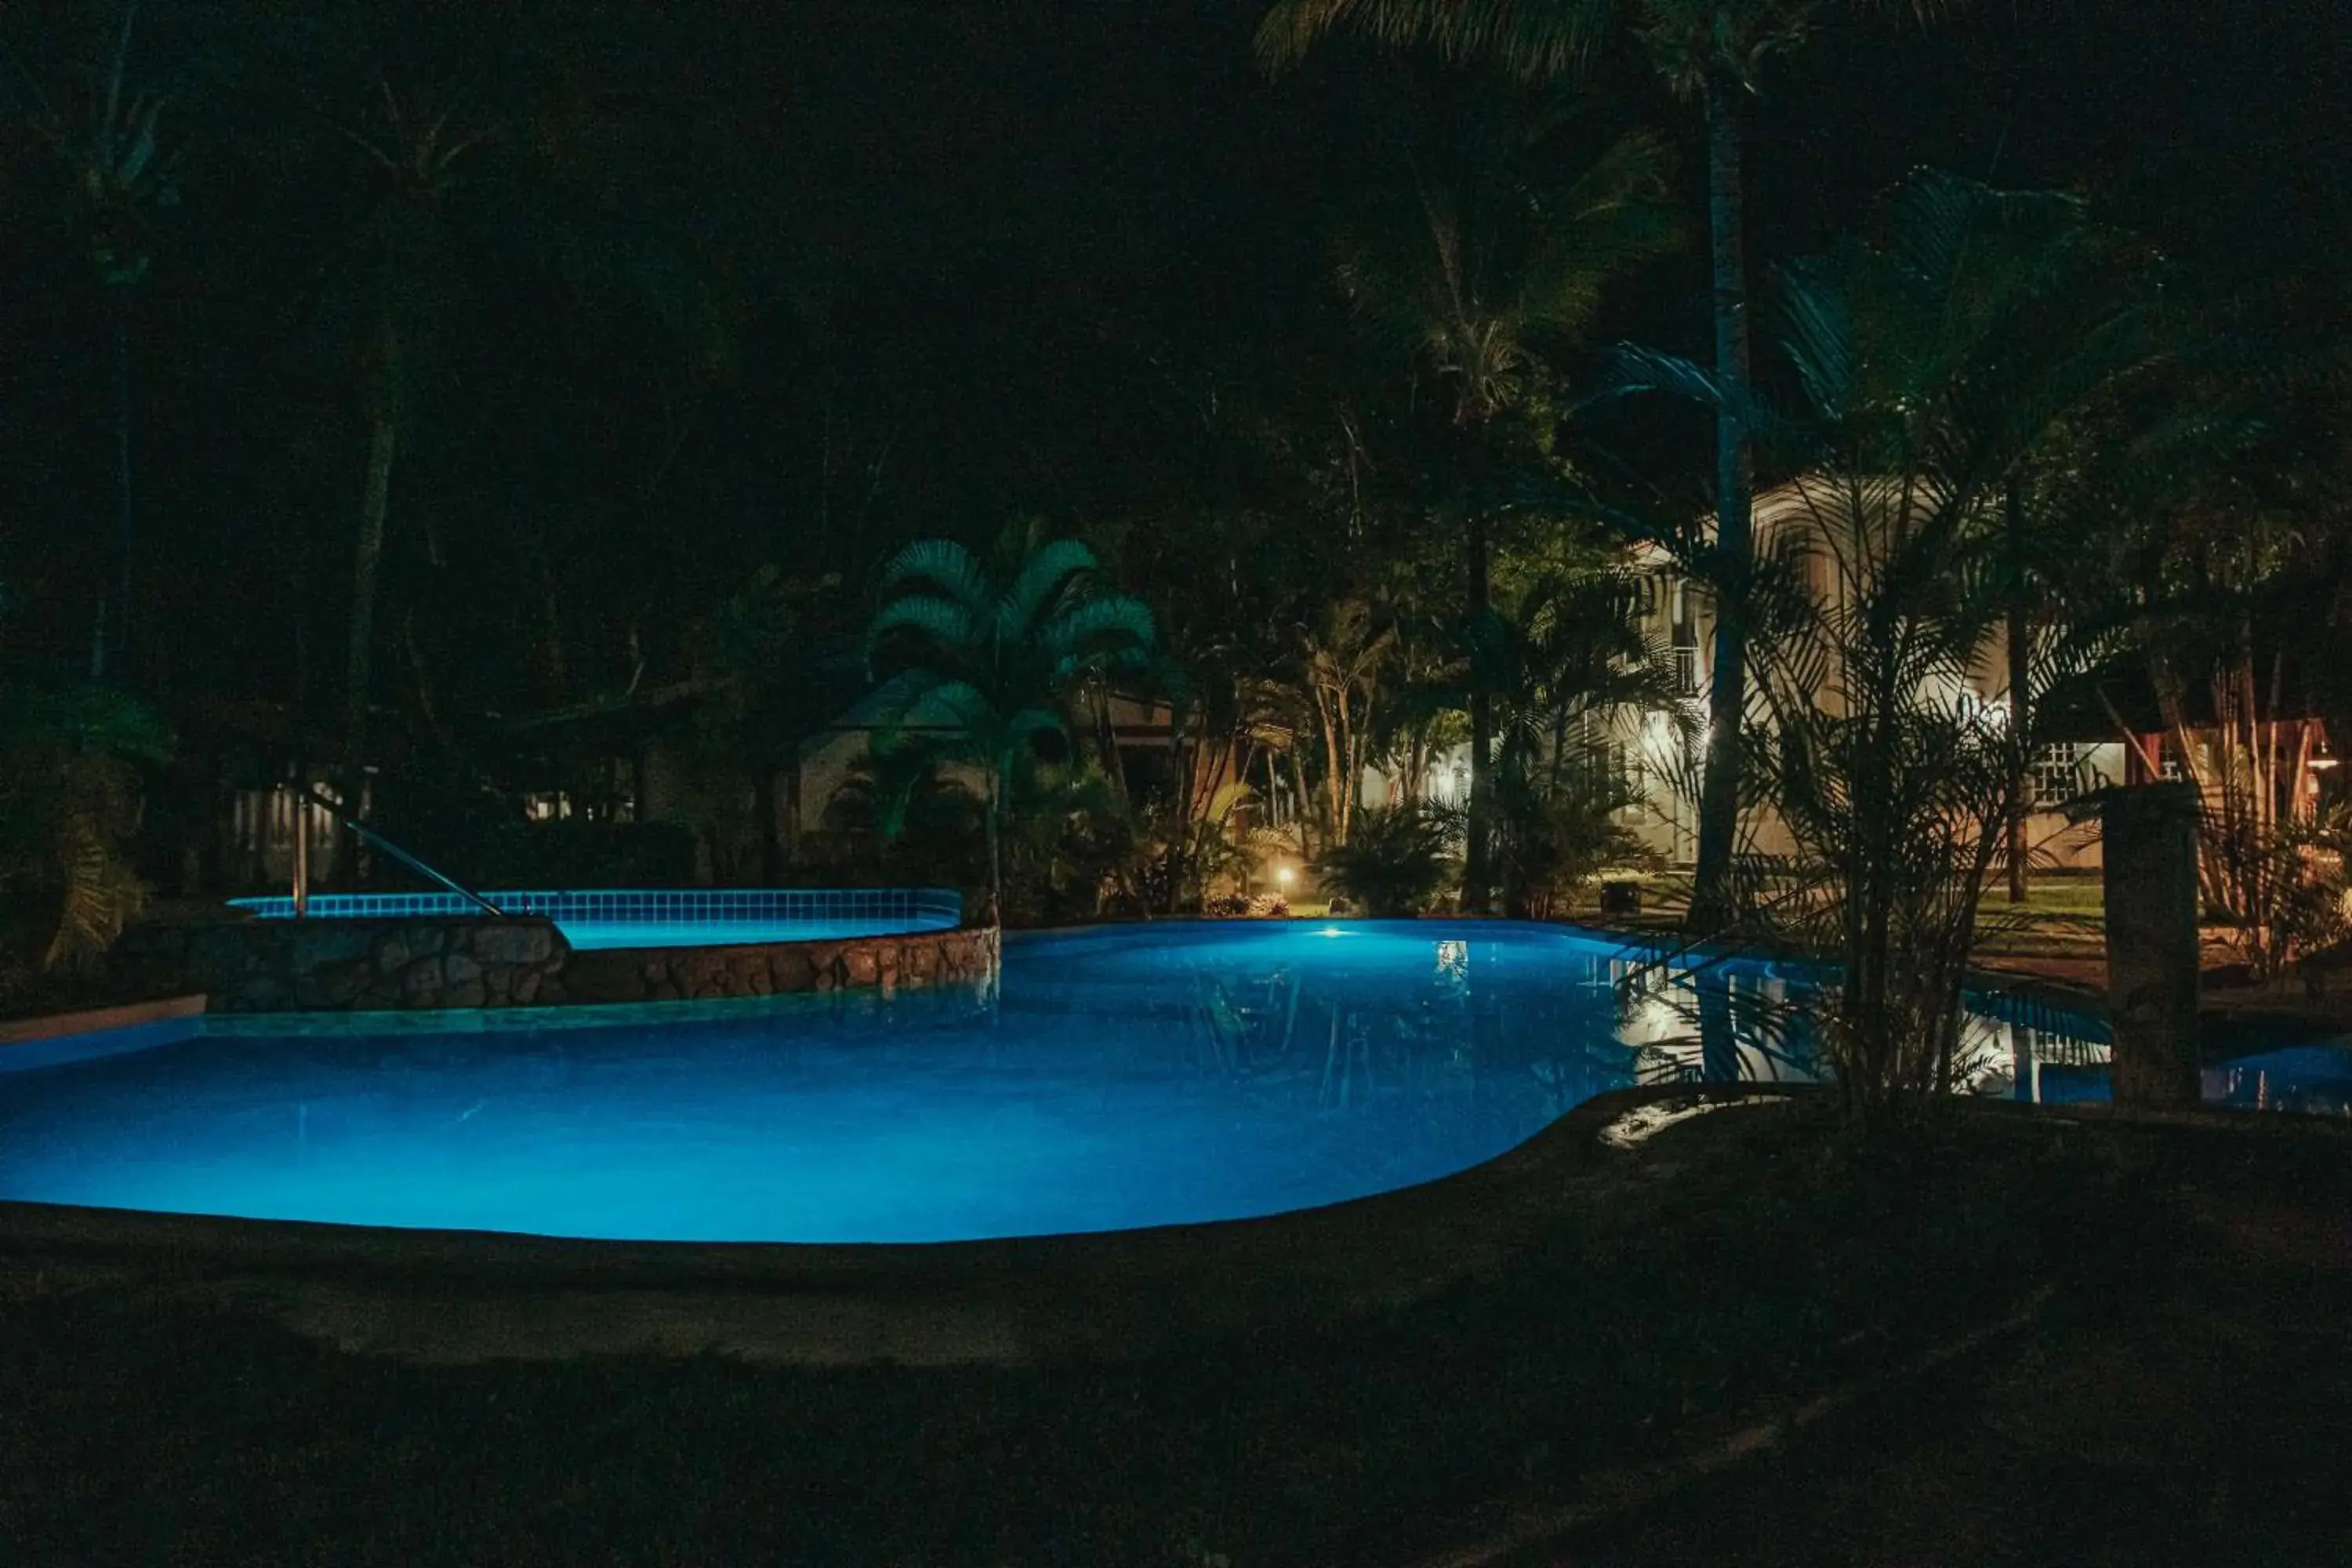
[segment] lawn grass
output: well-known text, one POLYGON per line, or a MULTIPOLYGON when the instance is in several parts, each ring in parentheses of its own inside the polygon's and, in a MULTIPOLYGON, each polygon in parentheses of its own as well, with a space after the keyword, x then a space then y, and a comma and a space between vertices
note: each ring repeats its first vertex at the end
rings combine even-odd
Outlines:
MULTIPOLYGON (((2184 1180, 2158 1133, 2115 1135, 2043 1119, 1983 1114, 1927 1142, 1858 1147, 1841 1137, 1822 1104, 1698 1117, 1625 1155, 1620 1197, 1576 1211, 1496 1279, 1463 1281, 1414 1307, 1350 1322, 1299 1321, 1247 1339, 1187 1343, 1143 1360, 988 1370, 793 1370, 647 1356, 436 1368, 340 1352, 258 1321, 192 1305, 164 1283, 65 1289, 16 1259, 0 1281, 0 1555, 13 1562, 899 1563, 1272 1564, 1401 1562, 1493 1529, 1508 1511, 1572 1493, 1593 1469, 1666 1457, 1728 1426, 1895 1363, 2054 1287, 2069 1300, 2158 1290, 2186 1243, 2183 1203, 2145 1199, 2184 1180)), ((2332 1166, 2258 1151, 2299 1205, 2344 1200, 2340 1142, 2332 1166)))

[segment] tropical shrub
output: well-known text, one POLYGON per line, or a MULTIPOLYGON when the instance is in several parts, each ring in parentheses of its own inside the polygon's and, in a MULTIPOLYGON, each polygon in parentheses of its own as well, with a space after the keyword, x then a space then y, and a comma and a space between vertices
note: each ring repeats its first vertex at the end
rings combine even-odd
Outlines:
POLYGON ((986 888, 987 866, 980 852, 982 809, 981 799, 929 749, 885 733, 875 735, 871 751, 827 801, 821 819, 826 842, 809 847, 827 854, 827 879, 849 883, 908 883, 954 887, 966 894, 969 910, 986 888))
POLYGON ((1236 893, 1208 900, 1203 906, 1203 914, 1220 918, 1284 919, 1291 913, 1286 899, 1281 894, 1246 895, 1236 893))
POLYGON ((119 690, 100 684, 11 671, 0 676, 0 903, 6 910, 0 934, 0 989, 43 973, 88 969, 96 963, 144 904, 148 891, 132 867, 128 848, 140 809, 139 763, 163 761, 169 752, 169 734, 152 710, 119 690))
POLYGON ((1259 797, 1248 786, 1229 783, 1219 787, 1198 814, 1188 812, 1181 801, 1163 794, 1147 799, 1139 819, 1147 849, 1138 890, 1149 908, 1169 913, 1212 910, 1211 903, 1227 892, 1239 898, 1255 867, 1265 855, 1295 853, 1295 836, 1278 829, 1244 827, 1246 816, 1259 797))
POLYGON ((2288 965, 2344 939, 2350 930, 2344 852, 2352 843, 2352 828, 2340 811, 2320 818, 2266 820, 2208 798, 2200 817, 2200 866, 2208 917, 2220 919, 2230 942, 2252 980, 2268 980, 2284 973, 2288 965))
POLYGON ((1360 810, 1348 842, 1328 847, 1309 864, 1324 889, 1376 918, 1411 917, 1432 908, 1460 872, 1454 848, 1459 840, 1459 813, 1424 803, 1360 810))
POLYGON ((1659 863, 1655 852, 1619 818, 1622 808, 1636 802, 1633 794, 1610 780, 1588 776, 1572 779, 1558 789, 1545 789, 1507 776, 1498 789, 1497 859, 1507 910, 1517 918, 1544 920, 1578 888, 1609 868, 1653 868, 1659 863))
POLYGON ((1090 761, 1075 764, 1030 762, 1017 770, 1005 805, 1003 846, 1005 919, 1016 924, 1048 924, 1095 919, 1114 906, 1131 908, 1138 902, 1138 877, 1150 852, 1132 809, 1098 764, 1090 761))

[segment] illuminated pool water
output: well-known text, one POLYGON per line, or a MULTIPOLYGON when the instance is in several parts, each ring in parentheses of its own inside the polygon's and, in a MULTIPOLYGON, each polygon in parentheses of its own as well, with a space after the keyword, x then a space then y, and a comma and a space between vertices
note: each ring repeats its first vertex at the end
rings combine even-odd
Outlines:
POLYGON ((711 946, 823 941, 900 934, 918 930, 952 929, 953 921, 920 926, 898 920, 814 919, 767 921, 656 921, 562 920, 557 924, 574 951, 676 946, 711 946))
MULTIPOLYGON (((1008 941, 996 1007, 946 994, 777 1001, 723 1016, 578 1024, 599 1010, 233 1024, 215 1018, 191 1037, 131 1053, 0 1074, 0 1197, 271 1218, 653 1239, 916 1241, 1108 1229, 1263 1215, 1370 1194, 1446 1175, 1506 1151, 1595 1093, 1643 1080, 1809 1076, 1803 1044, 1764 1026, 1786 984, 1761 967, 1732 973, 1721 1026, 1701 1036, 1685 987, 1661 984, 1622 1008, 1613 986, 1629 962, 1610 945, 1556 928, 1428 922, 1310 925, 1234 922, 1117 928, 1008 941)), ((2085 1068, 2102 1048, 2046 1018, 1980 1021, 1989 1070, 2025 1086, 2085 1068)))
MULTIPOLYGON (((961 897, 949 889, 878 889, 490 890, 481 897, 504 914, 550 918, 574 950, 743 944, 836 940, 953 929, 961 922, 961 897)), ((306 917, 313 920, 471 918, 484 911, 458 893, 418 894, 326 894, 309 899, 306 917)), ((231 904, 268 921, 292 918, 290 897, 233 899, 231 904)))

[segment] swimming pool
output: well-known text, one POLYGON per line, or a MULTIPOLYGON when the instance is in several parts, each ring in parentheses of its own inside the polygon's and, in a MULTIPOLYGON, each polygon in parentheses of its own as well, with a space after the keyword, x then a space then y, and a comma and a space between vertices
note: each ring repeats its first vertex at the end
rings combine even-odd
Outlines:
MULTIPOLYGON (((1509 1149, 1595 1094, 1638 1082, 1811 1077, 1804 1041, 1769 1025, 1789 983, 1759 965, 1727 976, 1728 1029, 1700 1037, 1686 981, 1660 981, 1622 1006, 1616 987, 1633 962, 1612 943, 1560 928, 1481 922, 1222 922, 1111 928, 1008 942, 995 1004, 940 994, 795 999, 672 1021, 638 1010, 609 1022, 542 1013, 192 1023, 182 1038, 135 1052, 0 1075, 0 1198, 253 1217, 646 1239, 910 1242, 1117 1229, 1268 1215, 1380 1193, 1449 1175, 1509 1149)), ((2001 1007, 1975 1021, 1976 1069, 1992 1090, 2022 1093, 2095 1069, 2104 1047, 2064 1016, 2001 1007)))
MULTIPOLYGON (((574 950, 745 944, 845 939, 955 929, 961 921, 961 896, 943 889, 710 889, 493 890, 481 896, 503 913, 551 919, 574 950)), ((479 906, 456 893, 313 895, 307 902, 307 919, 469 918, 483 913, 479 906)), ((290 897, 232 899, 230 905, 266 919, 289 919, 294 913, 290 897)))

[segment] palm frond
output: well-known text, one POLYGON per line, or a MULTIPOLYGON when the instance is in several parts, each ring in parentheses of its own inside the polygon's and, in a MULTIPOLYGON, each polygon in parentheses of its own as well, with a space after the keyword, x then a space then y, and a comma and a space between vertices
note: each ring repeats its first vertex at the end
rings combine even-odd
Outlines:
POLYGON ((980 655, 984 637, 969 602, 924 592, 908 592, 888 600, 877 610, 866 631, 868 657, 895 637, 912 636, 926 644, 932 658, 956 662, 969 661, 980 655))
POLYGON ((1762 444, 1784 444, 1792 432, 1770 407, 1750 391, 1736 394, 1727 391, 1712 371, 1690 360, 1627 343, 1612 352, 1585 402, 1589 405, 1623 396, 1661 394, 1683 398, 1710 409, 1733 414, 1762 444))
POLYGON ((1559 75, 1582 60, 1617 18, 1619 7, 1609 0, 1276 0, 1262 19, 1254 45, 1261 67, 1275 75, 1295 67, 1321 37, 1335 31, 1352 30, 1393 47, 1433 46, 1456 59, 1489 58, 1528 78, 1559 75))
POLYGON ((1040 629, 1040 641, 1047 657, 1063 678, 1109 664, 1132 665, 1146 655, 1154 641, 1155 626, 1151 611, 1141 601, 1120 595, 1094 595, 1077 602, 1040 629))
POLYGON ((1003 728, 1003 720, 985 692, 966 679, 934 680, 911 689, 900 720, 908 731, 921 736, 927 745, 966 761, 992 763, 992 742, 1003 728))
POLYGON ((1780 346, 1800 375, 1814 417, 1831 426, 1843 422, 1853 410, 1857 365, 1851 298, 1820 260, 1809 258, 1785 265, 1776 274, 1774 325, 1780 346))
POLYGON ((947 540, 930 539, 913 542, 903 548, 885 565, 877 584, 877 593, 884 600, 902 593, 929 593, 976 609, 991 597, 985 574, 974 555, 961 544, 947 540))
POLYGON ((1003 728, 1007 736, 1032 742, 1040 737, 1063 734, 1066 728, 1062 716, 1050 708, 1034 707, 1021 710, 1006 717, 1003 728))
POLYGON ((1682 239, 1667 184, 1669 159, 1664 142, 1643 132, 1620 139, 1599 156, 1560 197, 1542 202, 1539 236, 1522 268, 1520 314, 1529 325, 1563 335, 1580 332, 1596 314, 1604 289, 1634 268, 1674 249, 1682 239))
POLYGON ((1091 549, 1077 540, 1059 539, 1045 542, 1033 551, 998 596, 993 612, 998 637, 1009 642, 1027 637, 1047 618, 1077 584, 1099 572, 1099 563, 1091 549))
POLYGON ((85 968, 100 960, 145 904, 147 889, 121 854, 113 835, 107 829, 97 808, 80 807, 68 810, 58 822, 55 867, 61 876, 63 894, 58 924, 41 962, 49 970, 85 968))

